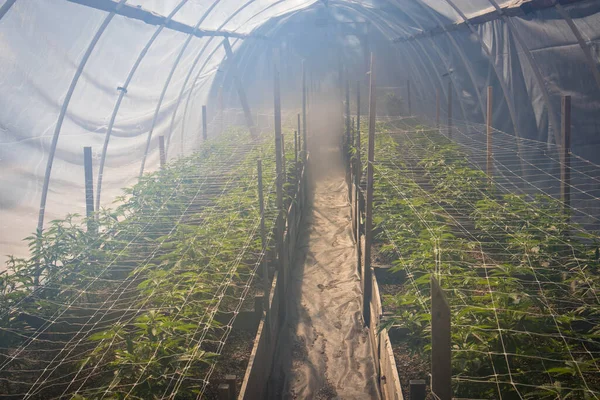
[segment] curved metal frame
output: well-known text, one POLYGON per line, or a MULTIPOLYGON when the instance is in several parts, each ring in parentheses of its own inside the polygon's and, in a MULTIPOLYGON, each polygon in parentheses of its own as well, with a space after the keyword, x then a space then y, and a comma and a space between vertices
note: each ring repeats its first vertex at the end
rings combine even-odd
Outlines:
MULTIPOLYGON (((78 67, 69 87, 65 98, 62 105, 54 132, 48 157, 41 197, 37 229, 40 233, 43 228, 47 195, 49 188, 50 178, 55 154, 62 126, 66 112, 72 96, 85 66, 97 43, 115 15, 115 12, 111 12, 105 18, 103 22, 92 39, 78 67)), ((116 7, 116 10, 120 9, 127 0, 121 0, 116 7)))
MULTIPOLYGON (((530 51, 525 44, 523 39, 514 25, 511 19, 505 15, 495 0, 487 0, 497 11, 506 25, 509 31, 513 36, 517 44, 521 49, 534 73, 534 76, 542 93, 548 112, 548 117, 553 128, 554 136, 556 143, 560 143, 560 126, 559 121, 553 109, 548 91, 546 87, 545 82, 538 65, 530 51)), ((548 136, 550 137, 550 131, 548 136)))
POLYGON ((219 4, 220 0, 215 0, 213 3, 200 18, 194 27, 194 32, 187 37, 176 59, 166 80, 159 98, 153 118, 151 127, 149 131, 140 171, 140 178, 143 174, 146 160, 151 142, 152 134, 156 124, 159 112, 167 90, 173 75, 187 47, 194 36, 194 34, 201 24, 218 4, 219 4))
POLYGON ((125 82, 123 86, 118 88, 119 94, 112 113, 105 137, 103 148, 101 155, 98 177, 96 200, 96 208, 99 209, 100 204, 103 174, 108 146, 118 111, 124 96, 127 92, 127 89, 141 62, 152 45, 165 26, 182 7, 186 4, 188 0, 181 0, 179 4, 175 7, 167 17, 163 24, 158 27, 155 31, 138 56, 129 72, 125 82))

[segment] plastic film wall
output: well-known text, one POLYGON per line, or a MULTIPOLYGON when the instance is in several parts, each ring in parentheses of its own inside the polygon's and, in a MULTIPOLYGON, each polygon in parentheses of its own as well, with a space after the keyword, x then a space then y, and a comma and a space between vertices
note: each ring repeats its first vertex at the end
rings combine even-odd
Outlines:
MULTIPOLYGON (((407 81, 411 81, 413 113, 434 119, 437 90, 445 100, 451 92, 455 119, 479 123, 484 122, 486 86, 494 86, 494 127, 521 137, 555 143, 559 135, 561 95, 573 96, 573 153, 600 163, 598 134, 600 97, 600 3, 592 0, 568 1, 430 0, 361 1, 241 0, 134 0, 107 1, 121 6, 134 5, 192 27, 261 36, 246 39, 230 38, 236 60, 226 60, 221 37, 199 37, 64 0, 2 0, 0 8, 0 254, 27 255, 27 249, 22 239, 36 230, 45 186, 47 190, 43 224, 71 213, 85 214, 83 146, 92 146, 96 196, 102 168, 99 206, 109 206, 124 187, 136 182, 141 171, 154 171, 158 164, 158 136, 166 137, 169 159, 192 152, 198 144, 201 122, 200 106, 216 102, 217 88, 223 86, 227 107, 239 107, 227 63, 237 61, 253 107, 268 103, 262 98, 271 91, 262 84, 269 80, 272 49, 277 48, 283 60, 292 60, 284 71, 284 77, 299 76, 301 58, 313 69, 315 81, 331 72, 316 69, 324 51, 322 36, 327 33, 330 46, 337 46, 349 73, 359 78, 365 74, 368 51, 376 53, 379 85, 406 89, 407 81)), ((286 90, 296 90, 292 81, 286 90)))

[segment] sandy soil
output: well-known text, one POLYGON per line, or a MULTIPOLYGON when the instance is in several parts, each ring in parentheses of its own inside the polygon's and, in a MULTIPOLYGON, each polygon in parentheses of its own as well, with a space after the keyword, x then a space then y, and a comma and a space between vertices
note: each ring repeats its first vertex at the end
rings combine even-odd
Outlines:
POLYGON ((351 233, 350 207, 346 199, 347 189, 344 182, 344 172, 338 149, 333 142, 314 153, 311 176, 313 197, 306 221, 299 239, 299 254, 293 267, 286 322, 282 329, 269 387, 270 399, 379 399, 376 372, 367 331, 363 326, 360 302, 361 294, 359 277, 356 272, 356 255, 351 233))

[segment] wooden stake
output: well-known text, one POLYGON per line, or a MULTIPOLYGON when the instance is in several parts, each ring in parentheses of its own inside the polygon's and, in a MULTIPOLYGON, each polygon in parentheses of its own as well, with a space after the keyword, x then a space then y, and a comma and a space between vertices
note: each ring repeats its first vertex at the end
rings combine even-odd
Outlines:
POLYGON ((425 380, 410 380, 409 382, 409 386, 410 400, 425 400, 426 396, 426 384, 425 380))
POLYGON ((218 132, 223 133, 224 129, 224 118, 225 120, 224 113, 224 104, 223 91, 223 87, 222 85, 219 87, 218 96, 219 113, 220 119, 219 124, 220 128, 218 132))
POLYGON ((306 128, 307 120, 307 99, 306 76, 306 69, 305 62, 303 59, 302 64, 302 132, 303 146, 305 161, 308 153, 307 140, 307 126, 306 128))
POLYGON ((87 228, 89 232, 96 231, 96 226, 94 218, 93 187, 93 172, 92 151, 92 147, 84 147, 84 167, 85 189, 86 214, 87 220, 87 228))
POLYGON ((226 375, 225 377, 225 381, 226 381, 229 387, 230 400, 234 400, 237 399, 237 379, 236 375, 226 375))
POLYGON ((370 326, 371 319, 370 304, 372 296, 371 250, 372 238, 373 234, 372 229, 373 193, 373 170, 375 138, 376 114, 375 70, 374 59, 374 55, 371 53, 370 85, 369 98, 370 103, 369 108, 369 132, 368 153, 367 176, 367 191, 366 210, 365 233, 365 261, 363 283, 363 314, 365 325, 370 326))
MULTIPOLYGON (((262 250, 265 254, 267 249, 267 244, 266 237, 264 203, 263 184, 262 161, 263 160, 257 159, 258 183, 258 195, 259 199, 260 221, 260 230, 262 250)), ((261 272, 264 280, 265 289, 265 298, 268 299, 269 295, 269 291, 270 285, 267 262, 263 259, 261 272)))
POLYGON ((493 161, 492 138, 493 110, 493 88, 490 86, 488 86, 487 91, 487 158, 486 169, 489 183, 491 183, 493 176, 493 161))
POLYGON ((562 143, 561 150, 562 156, 560 158, 562 162, 561 167, 561 183, 560 187, 561 191, 561 199, 564 205, 565 213, 568 213, 570 209, 570 177, 571 173, 570 168, 571 138, 571 96, 563 96, 562 99, 561 116, 562 122, 561 126, 562 136, 562 143))
POLYGON ((165 136, 161 135, 158 137, 159 143, 159 149, 160 169, 164 169, 166 162, 166 157, 165 146, 164 137, 165 136))
POLYGON ((411 89, 410 80, 407 80, 407 95, 408 111, 408 115, 411 116, 412 116, 411 97, 411 89))
MULTIPOLYGON (((285 268, 284 266, 285 262, 284 233, 285 228, 283 214, 285 213, 283 199, 283 177, 282 142, 281 113, 280 83, 279 78, 279 72, 276 65, 274 65, 274 116, 275 138, 276 168, 276 197, 278 213, 277 222, 277 235, 276 233, 277 246, 278 266, 280 273, 279 277, 282 281, 285 289, 287 280, 285 268)), ((284 300, 285 296, 281 298, 284 300)))
POLYGON ((207 139, 208 134, 207 131, 208 131, 207 124, 208 124, 207 117, 207 110, 206 105, 202 105, 202 133, 203 141, 206 141, 207 139))
POLYGON ((451 330, 450 309, 445 296, 437 280, 432 275, 431 280, 431 314, 432 320, 431 324, 432 340, 432 360, 431 358, 432 378, 431 382, 432 392, 441 400, 451 400, 452 395, 451 380, 451 330))
POLYGON ((298 132, 296 129, 294 132, 294 152, 295 168, 297 168, 298 160, 298 132))
POLYGON ((436 128, 439 132, 440 128, 440 100, 441 94, 440 96, 440 91, 439 86, 436 90, 436 128))
POLYGON ((357 82, 357 124, 356 135, 355 182, 355 207, 356 229, 357 253, 357 265, 358 273, 361 274, 362 267, 361 240, 361 199, 360 185, 362 172, 361 157, 361 132, 360 121, 361 115, 360 92, 360 82, 357 82))
POLYGON ((302 136, 301 123, 301 116, 299 112, 297 115, 297 132, 299 136, 298 141, 299 139, 299 143, 298 152, 301 153, 302 151, 302 141, 300 137, 301 134, 302 136))
POLYGON ((448 129, 449 137, 452 138, 452 123, 453 119, 452 112, 452 83, 453 82, 449 81, 448 86, 448 105, 447 103, 448 110, 448 129))

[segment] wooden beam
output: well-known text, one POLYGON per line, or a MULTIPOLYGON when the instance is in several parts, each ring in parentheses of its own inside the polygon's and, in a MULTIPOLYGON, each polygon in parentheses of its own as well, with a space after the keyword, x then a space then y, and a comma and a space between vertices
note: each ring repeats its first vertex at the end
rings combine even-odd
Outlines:
POLYGON ((67 0, 70 2, 98 10, 109 12, 113 12, 118 15, 128 18, 145 22, 146 24, 158 26, 164 25, 168 29, 187 34, 192 34, 197 37, 229 37, 242 39, 251 38, 267 39, 263 36, 241 34, 236 32, 217 30, 210 30, 195 28, 189 25, 178 22, 151 11, 146 10, 141 7, 125 4, 118 5, 118 2, 111 0, 67 0))
POLYGON ((451 365, 451 328, 450 309, 445 296, 437 280, 432 275, 431 280, 431 335, 432 339, 431 346, 431 388, 437 399, 442 400, 451 400, 452 396, 451 379, 452 374, 451 365))

